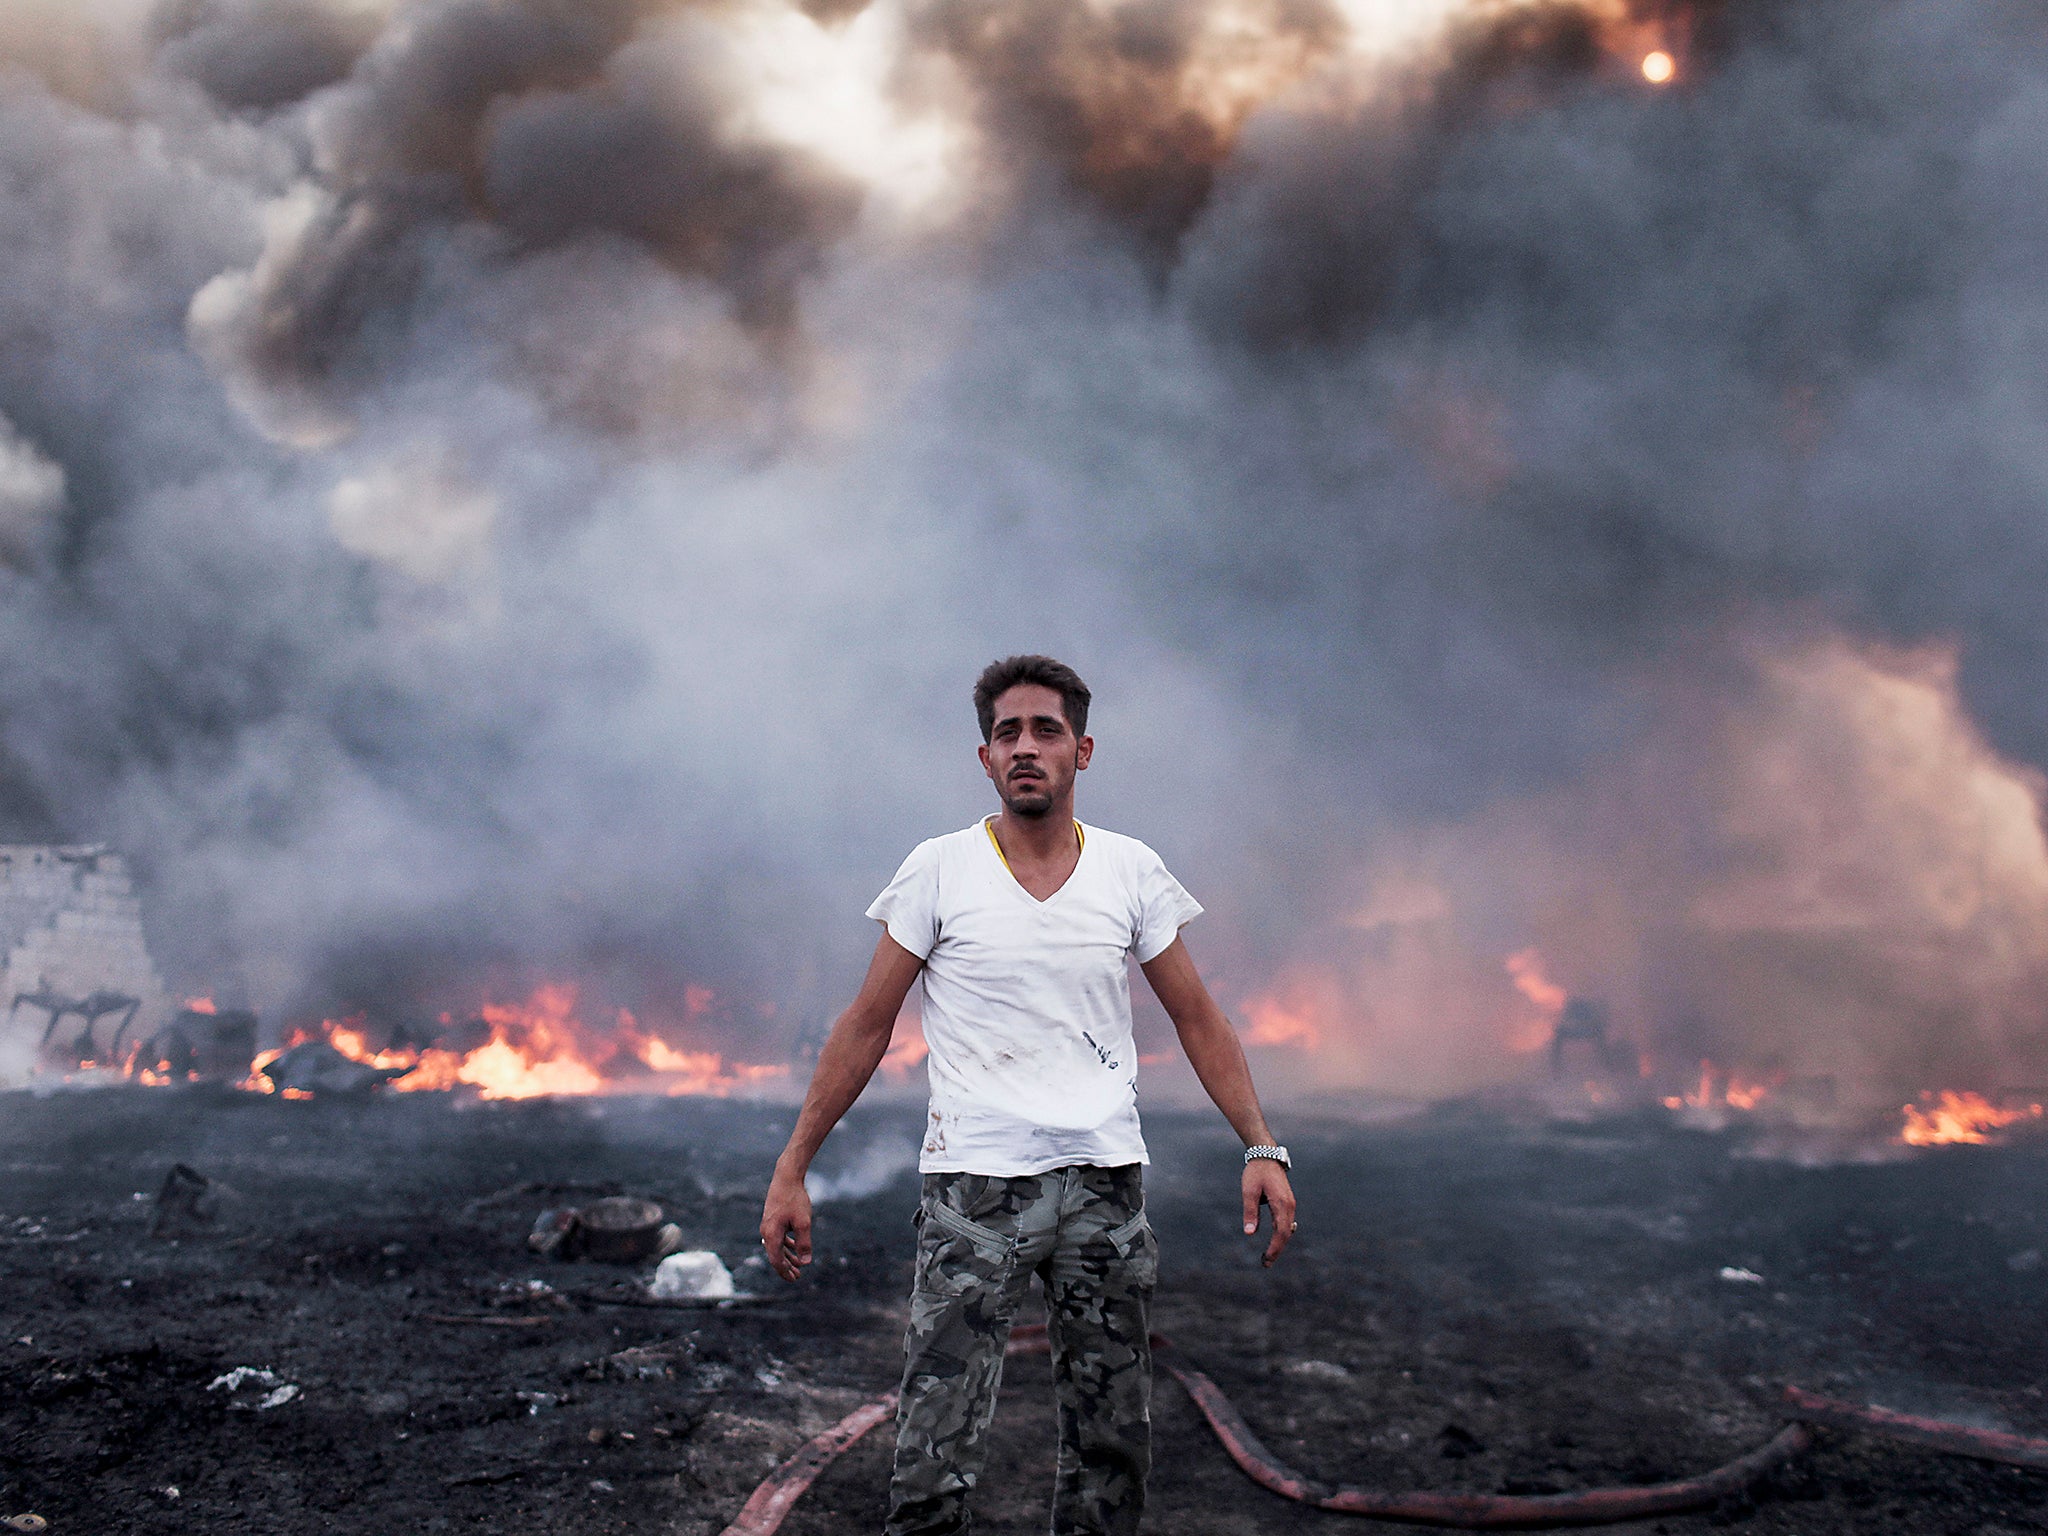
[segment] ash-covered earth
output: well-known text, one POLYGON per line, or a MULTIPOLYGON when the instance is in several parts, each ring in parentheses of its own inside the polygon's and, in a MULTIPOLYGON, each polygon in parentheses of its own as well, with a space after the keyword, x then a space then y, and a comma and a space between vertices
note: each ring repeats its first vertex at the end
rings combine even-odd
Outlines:
MULTIPOLYGON (((790 1111, 741 1101, 618 1099, 485 1104, 426 1094, 301 1103, 226 1092, 133 1089, 0 1100, 0 1518, 33 1511, 57 1533, 719 1532, 774 1463, 893 1381, 910 1264, 915 1107, 863 1108, 835 1137, 820 1168, 841 1195, 820 1207, 820 1263, 801 1287, 783 1289, 751 1258, 759 1202, 790 1111), (692 1246, 717 1249, 759 1301, 713 1309, 633 1305, 635 1271, 537 1258, 523 1241, 538 1211, 614 1191, 658 1199, 692 1246), (157 1189, 181 1161, 212 1179, 219 1214, 191 1236, 151 1235, 157 1189), (271 1375, 209 1390, 243 1365, 271 1375)), ((1768 1438, 1781 1385, 2045 1435, 2048 1157, 2039 1146, 1945 1149, 1877 1163, 1808 1167, 1744 1156, 1744 1141, 1635 1116, 1581 1125, 1465 1104, 1383 1124, 1277 1115, 1297 1156, 1303 1230, 1280 1267, 1264 1272, 1236 1228, 1236 1144, 1215 1117, 1152 1113, 1150 1203, 1165 1253, 1156 1326, 1220 1384, 1275 1454, 1329 1482, 1530 1492, 1660 1480, 1704 1470, 1768 1438)), ((1638 1527, 1678 1533, 1734 1523, 1759 1532, 2013 1533, 2048 1529, 2048 1476, 1822 1432, 1816 1450, 1735 1506, 1638 1527)), ((1161 1374, 1150 1531, 1188 1536, 1361 1529, 1262 1492, 1228 1462, 1178 1386, 1161 1374)), ((1042 1531, 1054 1451, 1048 1367, 1012 1361, 978 1510, 981 1531, 1042 1531)), ((889 1448, 878 1430, 828 1470, 783 1527, 797 1536, 879 1529, 889 1448)))

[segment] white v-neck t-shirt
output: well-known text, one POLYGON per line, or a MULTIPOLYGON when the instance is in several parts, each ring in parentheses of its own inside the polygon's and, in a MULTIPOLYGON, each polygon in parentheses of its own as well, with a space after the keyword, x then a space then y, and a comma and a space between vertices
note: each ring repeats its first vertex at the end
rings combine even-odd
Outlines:
POLYGON ((919 1170, 1019 1177, 1073 1164, 1113 1166, 1149 1162, 1138 1118, 1127 957, 1149 962, 1171 945, 1180 927, 1203 910, 1144 842, 1090 826, 1083 826, 1080 859, 1064 886, 1041 903, 1014 879, 984 822, 919 844, 868 911, 904 949, 924 960, 922 1018, 932 1096, 919 1170))

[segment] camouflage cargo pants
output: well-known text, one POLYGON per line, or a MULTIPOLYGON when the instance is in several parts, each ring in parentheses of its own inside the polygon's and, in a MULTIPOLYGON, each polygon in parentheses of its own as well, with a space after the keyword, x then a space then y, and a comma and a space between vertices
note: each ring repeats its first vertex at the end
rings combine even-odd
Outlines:
POLYGON ((1150 1459, 1148 1311, 1157 1268, 1156 1243, 1143 1212, 1141 1168, 1080 1165, 1016 1179, 957 1173, 925 1175, 919 1212, 917 1264, 900 1404, 887 1536, 949 1536, 969 1530, 967 1502, 980 1471, 1013 1319, 1034 1272, 1044 1283, 1057 1403, 1059 1446, 1051 1529, 1054 1536, 1130 1536, 1137 1531, 1150 1459))

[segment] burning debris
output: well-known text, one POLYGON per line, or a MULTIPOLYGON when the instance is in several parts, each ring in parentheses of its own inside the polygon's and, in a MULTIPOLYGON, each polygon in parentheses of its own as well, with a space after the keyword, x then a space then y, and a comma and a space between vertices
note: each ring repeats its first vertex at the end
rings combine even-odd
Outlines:
POLYGON ((1737 1072, 1721 1072, 1711 1061, 1701 1060, 1697 1083, 1685 1092, 1664 1096, 1661 1102, 1668 1109, 1688 1113, 1695 1123, 1711 1124, 1724 1111, 1749 1112, 1757 1109, 1770 1094, 1771 1088, 1763 1083, 1747 1080, 1737 1072))
POLYGON ((789 1075, 788 1064, 728 1061, 720 1052, 684 1050, 642 1027, 630 1010, 618 1009, 609 1028, 586 1023, 579 1012, 576 987, 544 984, 524 1004, 488 1004, 464 1023, 445 1013, 436 1025, 401 1025, 391 1030, 381 1048, 372 1044, 372 1026, 362 1017, 291 1027, 284 1046, 257 1057, 252 1087, 289 1095, 322 1091, 317 1082, 283 1081, 271 1068, 320 1075, 329 1092, 353 1092, 387 1084, 395 1093, 464 1090, 489 1100, 626 1091, 717 1096, 763 1090, 789 1075), (287 1058, 303 1063, 301 1069, 283 1068, 287 1058))
POLYGON ((1976 1093, 1945 1090, 1922 1095, 1919 1101, 1902 1107, 1905 1122, 1900 1138, 1911 1146, 1984 1145, 2011 1128, 2043 1120, 2044 1108, 2038 1101, 2017 1106, 2001 1106, 1976 1093))
POLYGON ((1597 1071, 1609 1075, 1634 1069, 1635 1053, 1611 1035, 1611 1020, 1605 1007, 1594 999, 1573 997, 1565 1003, 1554 1025, 1550 1043, 1550 1059, 1552 1076, 1562 1076, 1565 1070, 1566 1047, 1575 1042, 1583 1044, 1590 1052, 1597 1071))
POLYGON ((145 1040, 136 1052, 122 1060, 124 1071, 146 1084, 198 1082, 239 1083, 248 1078, 257 1054, 258 1018, 250 1010, 219 1010, 207 999, 188 1002, 162 1030, 145 1040))
POLYGON ((255 1069, 266 1085, 262 1091, 280 1092, 288 1097, 311 1097, 317 1095, 352 1095, 366 1093, 406 1074, 407 1068, 378 1065, 350 1057, 325 1041, 306 1041, 277 1052, 268 1053, 255 1069))

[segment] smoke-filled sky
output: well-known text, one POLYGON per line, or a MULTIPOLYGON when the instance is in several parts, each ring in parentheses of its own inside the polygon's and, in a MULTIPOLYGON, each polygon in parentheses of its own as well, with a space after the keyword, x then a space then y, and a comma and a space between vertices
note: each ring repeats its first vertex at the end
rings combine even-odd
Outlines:
POLYGON ((686 981, 714 988, 721 1044, 753 1060, 786 1054, 849 992, 874 935, 858 914, 910 845, 983 809, 968 688, 984 661, 1025 648, 1072 660, 1098 694, 1082 814, 1152 841, 1212 909, 1189 942, 1279 1058, 1317 1039, 1317 1080, 1438 1091, 1502 1077, 1531 1023, 1502 961, 1535 945, 1554 981, 1605 998, 1637 1045, 1803 1074, 1995 1084, 2048 1078, 2048 864, 2037 817, 2048 538, 2048 30, 2018 0, 1731 0, 1717 5, 1331 0, 3 0, 0 43, 0 834, 120 844, 146 873, 158 957, 175 981, 273 1009, 436 1009, 551 973, 663 1018, 686 981), (1674 81, 1644 80, 1649 50, 1674 54, 1674 81))

